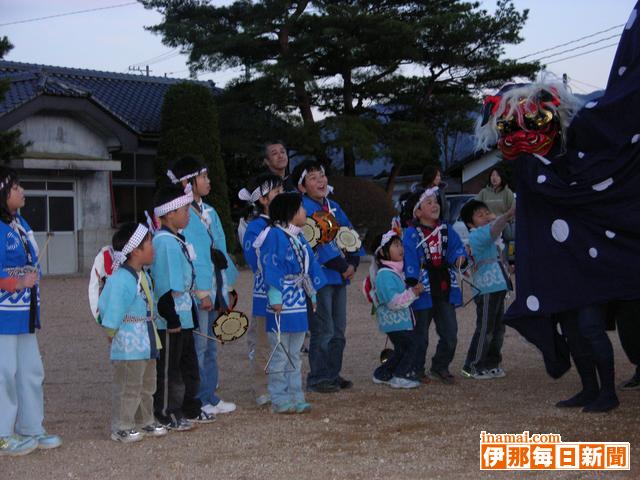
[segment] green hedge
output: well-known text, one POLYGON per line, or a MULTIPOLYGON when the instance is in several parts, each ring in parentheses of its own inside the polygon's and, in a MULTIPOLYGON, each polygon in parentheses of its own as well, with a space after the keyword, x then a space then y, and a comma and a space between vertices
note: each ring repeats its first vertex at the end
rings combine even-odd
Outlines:
POLYGON ((221 218, 229 251, 236 251, 236 240, 235 229, 231 219, 225 167, 221 156, 217 112, 214 97, 210 89, 205 86, 190 82, 184 82, 170 87, 165 95, 161 115, 161 130, 156 167, 157 178, 161 183, 167 181, 166 172, 168 165, 182 156, 191 155, 201 159, 207 165, 212 186, 211 192, 205 201, 213 206, 221 218))

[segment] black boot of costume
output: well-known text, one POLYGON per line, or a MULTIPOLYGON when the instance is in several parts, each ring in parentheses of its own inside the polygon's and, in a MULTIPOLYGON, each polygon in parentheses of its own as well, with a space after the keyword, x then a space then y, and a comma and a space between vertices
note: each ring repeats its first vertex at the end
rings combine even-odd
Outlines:
POLYGON ((598 375, 600 379, 601 389, 596 399, 585 406, 582 412, 593 413, 601 413, 609 411, 619 406, 619 401, 615 389, 615 377, 613 356, 606 356, 605 358, 596 358, 598 375))
POLYGON ((567 408, 584 407, 593 402, 598 398, 599 390, 598 381, 596 371, 596 366, 591 357, 574 358, 574 364, 582 382, 582 390, 578 393, 570 398, 556 403, 556 407, 561 408, 567 408))

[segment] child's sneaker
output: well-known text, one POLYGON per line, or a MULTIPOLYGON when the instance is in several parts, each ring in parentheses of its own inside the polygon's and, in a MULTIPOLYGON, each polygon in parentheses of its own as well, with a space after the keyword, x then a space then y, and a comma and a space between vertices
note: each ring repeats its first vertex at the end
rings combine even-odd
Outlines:
POLYGON ((307 413, 311 411, 312 406, 310 403, 306 402, 299 402, 295 404, 295 412, 299 414, 307 413))
POLYGON ((259 395, 256 399, 256 402, 257 406, 261 407, 271 403, 271 399, 269 394, 261 394, 263 395, 259 395))
POLYGON ((295 413, 296 411, 296 406, 293 404, 289 402, 281 404, 272 404, 272 411, 273 413, 282 414, 286 414, 295 413))
POLYGON ((111 439, 117 442, 124 443, 131 443, 141 441, 144 437, 142 433, 135 429, 129 430, 122 430, 115 432, 111 433, 111 439))
POLYGON ((397 389, 408 389, 417 388, 420 386, 420 382, 412 380, 406 378, 398 377, 394 376, 389 383, 389 387, 397 389))
POLYGON ((231 402, 227 402, 220 400, 217 405, 214 406, 210 404, 208 404, 202 407, 203 411, 210 415, 216 415, 221 414, 230 413, 236 410, 236 405, 231 402))
POLYGON ((168 431, 166 427, 156 422, 148 425, 141 428, 140 431, 144 436, 159 437, 167 435, 168 431))
POLYGON ((389 383, 391 379, 386 379, 378 378, 375 374, 372 376, 372 380, 374 384, 389 384, 389 383))
POLYGON ((488 370, 489 375, 493 378, 501 378, 506 376, 506 372, 500 367, 498 367, 488 370))
POLYGON ((169 431, 177 431, 179 432, 184 431, 188 431, 192 430, 195 426, 192 422, 184 418, 177 419, 173 418, 170 422, 164 425, 169 431))
POLYGON ((16 456, 25 455, 33 451, 38 448, 38 442, 32 437, 8 436, 10 437, 0 437, 0 456, 16 456))
POLYGON ((636 374, 628 380, 619 385, 618 389, 623 390, 633 390, 640 389, 640 376, 636 374))
POLYGON ((30 436, 30 437, 37 441, 39 449, 52 449, 60 447, 62 444, 62 440, 60 436, 54 435, 46 434, 48 433, 44 433, 40 435, 30 436))
POLYGON ((196 417, 187 419, 189 422, 206 424, 214 422, 216 420, 216 416, 208 413, 203 410, 201 410, 200 414, 196 417))
POLYGON ((479 380, 495 378, 487 370, 475 371, 466 368, 462 368, 461 373, 466 378, 478 379, 479 380))

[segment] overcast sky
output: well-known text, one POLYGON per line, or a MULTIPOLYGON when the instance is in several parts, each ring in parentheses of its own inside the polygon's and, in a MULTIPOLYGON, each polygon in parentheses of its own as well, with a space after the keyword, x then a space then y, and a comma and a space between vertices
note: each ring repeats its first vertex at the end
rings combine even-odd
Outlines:
MULTIPOLYGON (((0 35, 7 35, 15 47, 6 58, 15 61, 120 72, 127 72, 129 66, 150 64, 152 75, 179 77, 188 77, 185 55, 172 54, 172 49, 163 45, 160 37, 146 31, 143 27, 159 23, 162 16, 154 11, 145 10, 139 3, 116 8, 32 22, 0 26, 0 35)), ((516 46, 507 47, 507 57, 517 58, 625 23, 636 1, 631 0, 515 0, 516 8, 530 10, 529 19, 522 33, 525 41, 516 46)), ((605 86, 615 51, 616 38, 606 39, 623 31, 620 27, 561 48, 529 57, 533 59, 546 55, 558 54, 543 61, 561 60, 549 65, 547 69, 559 75, 567 72, 572 87, 576 93, 586 93, 605 86), (564 58, 602 47, 606 48, 571 59, 564 58), (559 53, 592 42, 593 44, 570 52, 559 53)), ((75 11, 129 3, 129 0, 0 0, 0 24, 75 11)), ((217 72, 202 75, 199 79, 211 79, 221 86, 239 72, 217 72)), ((493 11, 495 7, 495 0, 484 0, 483 7, 493 11)), ((223 0, 211 2, 218 5, 233 3, 223 0)))

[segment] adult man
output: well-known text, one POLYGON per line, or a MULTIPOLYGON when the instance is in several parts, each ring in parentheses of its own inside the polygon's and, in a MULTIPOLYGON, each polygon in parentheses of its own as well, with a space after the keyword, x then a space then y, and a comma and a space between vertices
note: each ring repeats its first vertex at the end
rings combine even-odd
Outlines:
POLYGON ((286 148, 283 142, 278 140, 265 143, 264 152, 264 165, 268 168, 270 172, 281 177, 284 182, 284 191, 297 191, 295 187, 292 183, 288 171, 289 161, 286 148))

